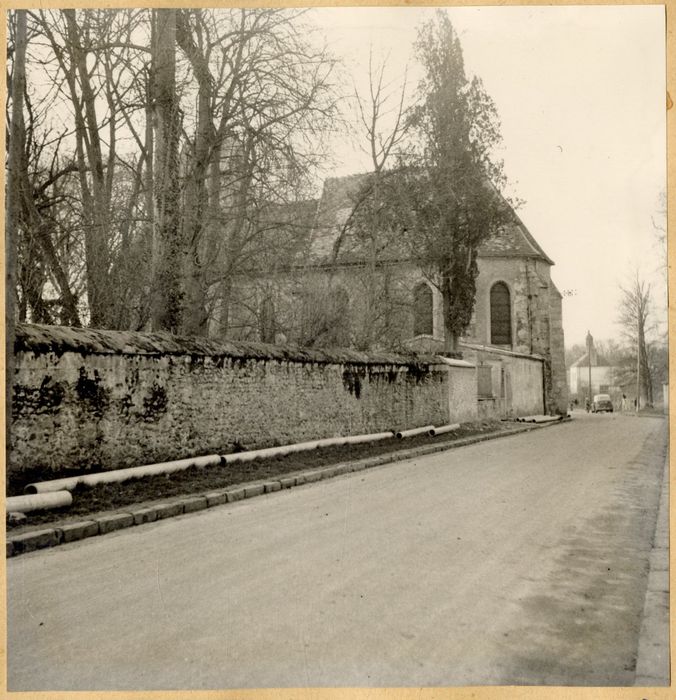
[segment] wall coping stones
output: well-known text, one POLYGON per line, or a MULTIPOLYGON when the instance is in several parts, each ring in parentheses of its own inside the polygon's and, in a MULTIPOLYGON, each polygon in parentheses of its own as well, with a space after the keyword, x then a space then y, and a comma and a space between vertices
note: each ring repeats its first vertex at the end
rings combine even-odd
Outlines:
POLYGON ((538 354, 531 354, 512 351, 497 347, 470 343, 460 342, 459 345, 468 350, 485 352, 490 354, 494 354, 525 358, 539 360, 544 362, 545 358, 538 354))
POLYGON ((462 368, 475 369, 476 365, 473 363, 463 360, 447 357, 439 357, 442 363, 449 366, 462 368))
POLYGON ((314 349, 288 344, 278 345, 238 341, 214 341, 196 337, 186 338, 160 332, 150 333, 74 328, 68 327, 18 323, 15 330, 14 353, 29 352, 36 354, 54 353, 59 356, 67 352, 96 355, 139 355, 162 356, 170 355, 267 360, 324 364, 388 365, 403 366, 441 364, 443 358, 433 355, 412 353, 362 352, 347 348, 314 349))

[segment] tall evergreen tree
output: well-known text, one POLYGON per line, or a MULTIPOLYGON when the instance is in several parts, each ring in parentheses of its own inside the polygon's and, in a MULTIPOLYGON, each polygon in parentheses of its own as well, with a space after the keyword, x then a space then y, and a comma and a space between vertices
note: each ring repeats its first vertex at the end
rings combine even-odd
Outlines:
POLYGON ((446 351, 456 351, 458 340, 469 324, 473 310, 478 270, 477 253, 479 246, 500 227, 508 223, 513 213, 499 192, 504 183, 502 163, 494 158, 494 151, 500 140, 500 125, 495 106, 478 78, 467 79, 460 41, 446 13, 439 9, 434 19, 420 27, 416 44, 417 56, 425 72, 418 89, 418 101, 409 115, 414 147, 401 160, 402 166, 392 178, 394 201, 398 202, 397 215, 405 224, 404 241, 413 257, 427 270, 430 279, 442 292, 446 351))

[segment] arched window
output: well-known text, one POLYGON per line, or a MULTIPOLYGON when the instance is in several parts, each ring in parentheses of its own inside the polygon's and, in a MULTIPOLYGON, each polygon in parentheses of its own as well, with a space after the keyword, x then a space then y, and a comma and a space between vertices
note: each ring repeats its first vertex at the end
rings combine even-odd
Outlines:
POLYGON ((490 291, 490 328, 491 344, 496 345, 512 345, 511 310, 510 293, 507 285, 503 282, 497 282, 492 287, 490 291))
POLYGON ((421 283, 414 288, 413 308, 414 318, 414 335, 433 335, 433 296, 431 288, 426 283, 421 283))

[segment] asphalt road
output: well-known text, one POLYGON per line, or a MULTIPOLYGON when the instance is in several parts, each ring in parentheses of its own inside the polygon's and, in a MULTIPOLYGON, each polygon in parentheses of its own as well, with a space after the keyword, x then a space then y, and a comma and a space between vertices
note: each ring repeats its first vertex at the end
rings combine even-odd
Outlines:
POLYGON ((381 467, 8 560, 8 678, 10 690, 235 688, 240 687, 518 685, 632 685, 665 450, 667 421, 657 418, 579 414, 574 422, 381 467))

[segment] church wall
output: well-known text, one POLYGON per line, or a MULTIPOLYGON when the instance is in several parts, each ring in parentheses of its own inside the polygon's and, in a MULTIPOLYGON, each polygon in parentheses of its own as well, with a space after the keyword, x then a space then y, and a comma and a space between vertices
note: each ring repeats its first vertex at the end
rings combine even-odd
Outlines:
POLYGON ((546 358, 545 375, 545 386, 547 394, 547 412, 567 411, 568 396, 562 321, 561 296, 551 280, 549 264, 534 259, 488 257, 479 259, 479 275, 477 281, 477 293, 473 321, 467 333, 467 341, 490 345, 490 288, 497 282, 501 281, 507 284, 510 291, 512 318, 512 347, 507 349, 526 354, 537 354, 546 358))
MULTIPOLYGON (((233 327, 230 338, 259 339, 255 310, 264 289, 272 289, 276 307, 278 332, 274 338, 280 342, 289 341, 317 347, 343 346, 400 349, 410 347, 414 332, 412 299, 415 286, 425 279, 420 270, 410 263, 377 267, 373 283, 372 271, 359 266, 338 268, 331 271, 316 269, 279 276, 273 279, 248 280, 240 292, 245 300, 241 306, 244 316, 233 306, 232 319, 249 315, 238 327, 233 327), (346 307, 339 313, 331 305, 340 289, 347 297, 346 307), (366 301, 369 291, 376 294, 375 315, 371 315, 366 301), (314 315, 315 326, 306 321, 314 315)), ((510 290, 512 334, 512 345, 503 348, 528 355, 536 354, 545 358, 546 412, 566 412, 568 403, 568 394, 561 310, 561 297, 550 278, 549 265, 541 261, 515 257, 480 257, 476 300, 472 321, 463 340, 484 345, 490 344, 490 288, 497 282, 504 282, 510 290)), ((429 340, 443 341, 442 299, 438 289, 431 284, 433 296, 433 332, 429 340)))
MULTIPOLYGON (((334 270, 311 269, 291 272, 268 279, 262 277, 239 280, 234 290, 230 312, 229 339, 260 340, 257 310, 265 293, 272 298, 275 305, 278 342, 293 342, 306 346, 325 347, 338 346, 403 349, 414 333, 413 292, 416 285, 427 282, 421 272, 412 265, 401 264, 378 267, 373 276, 371 271, 359 266, 338 268, 334 270), (344 308, 337 308, 336 302, 340 294, 345 296, 344 308), (377 302, 370 309, 367 301, 370 293, 377 302)), ((430 284, 433 296, 433 337, 443 338, 443 324, 441 298, 437 288, 430 284)))
POLYGON ((536 352, 539 338, 535 308, 535 299, 540 291, 541 282, 534 277, 534 261, 523 258, 509 258, 488 257, 479 259, 479 272, 473 321, 467 333, 468 340, 484 344, 491 344, 490 325, 490 289, 497 282, 505 282, 510 290, 512 333, 512 345, 510 349, 517 352, 528 353, 536 352))
POLYGON ((562 317, 562 299, 561 295, 553 283, 550 289, 549 314, 551 333, 549 348, 549 354, 551 361, 552 385, 549 393, 552 410, 561 413, 567 413, 569 402, 569 396, 565 358, 565 347, 562 317))

